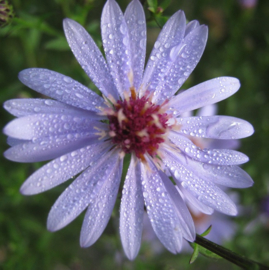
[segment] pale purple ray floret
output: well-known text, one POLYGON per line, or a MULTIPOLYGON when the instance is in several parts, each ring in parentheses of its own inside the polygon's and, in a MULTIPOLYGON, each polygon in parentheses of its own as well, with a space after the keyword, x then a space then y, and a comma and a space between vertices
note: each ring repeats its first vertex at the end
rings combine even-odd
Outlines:
POLYGON ((122 190, 120 213, 120 234, 124 251, 127 257, 132 260, 137 256, 141 243, 144 203, 155 233, 162 243, 172 253, 180 252, 183 238, 189 241, 195 241, 195 230, 191 216, 180 194, 168 176, 172 176, 179 189, 184 190, 189 194, 188 198, 206 212, 216 210, 229 215, 236 215, 237 211, 234 203, 217 185, 241 188, 252 186, 253 182, 246 172, 237 166, 248 161, 247 155, 233 150, 219 149, 202 149, 195 145, 191 138, 207 138, 223 140, 233 140, 250 136, 253 132, 253 127, 248 122, 234 117, 218 116, 184 117, 183 113, 223 100, 236 92, 241 85, 236 78, 228 77, 215 78, 193 87, 174 96, 198 63, 206 45, 208 28, 194 20, 187 24, 183 10, 176 12, 167 22, 161 31, 152 51, 144 71, 146 48, 146 22, 143 8, 138 0, 133 0, 123 14, 115 0, 108 0, 104 6, 101 21, 101 29, 105 58, 90 36, 82 26, 70 19, 65 19, 63 23, 65 34, 70 47, 79 63, 95 85, 102 92, 104 99, 88 88, 68 77, 46 69, 32 68, 21 71, 19 75, 20 81, 30 88, 53 99, 17 99, 6 101, 3 107, 17 118, 9 123, 4 129, 11 147, 5 153, 5 157, 16 162, 32 162, 52 160, 30 176, 21 187, 21 193, 27 195, 37 194, 52 188, 79 174, 70 186, 65 190, 52 207, 48 217, 47 226, 50 231, 59 230, 68 224, 87 208, 81 232, 80 242, 82 247, 89 247, 100 237, 110 218, 117 197, 122 173, 123 157, 127 154, 131 154, 131 160, 122 190))

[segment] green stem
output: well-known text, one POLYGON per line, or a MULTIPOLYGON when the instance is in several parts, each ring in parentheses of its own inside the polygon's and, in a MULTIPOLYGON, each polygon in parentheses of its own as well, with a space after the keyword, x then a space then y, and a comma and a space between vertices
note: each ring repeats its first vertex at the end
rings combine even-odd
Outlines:
POLYGON ((243 256, 237 254, 227 249, 208 240, 199 235, 196 235, 196 238, 195 243, 205 248, 218 255, 227 260, 240 267, 244 269, 255 270, 269 270, 269 267, 263 265, 257 262, 250 260, 243 256))

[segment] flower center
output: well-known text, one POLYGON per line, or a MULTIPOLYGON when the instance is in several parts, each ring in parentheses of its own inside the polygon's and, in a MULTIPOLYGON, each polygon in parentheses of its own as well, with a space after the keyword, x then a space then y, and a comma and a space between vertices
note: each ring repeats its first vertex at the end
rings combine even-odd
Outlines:
POLYGON ((146 160, 143 155, 147 153, 153 157, 154 157, 158 154, 157 152, 159 145, 165 141, 165 134, 170 127, 168 125, 168 120, 171 115, 166 114, 163 107, 166 103, 159 105, 153 104, 151 101, 151 96, 147 92, 142 98, 137 97, 136 93, 134 88, 130 88, 131 96, 126 96, 125 100, 118 100, 116 104, 114 104, 113 113, 108 114, 109 124, 109 134, 113 143, 117 145, 122 149, 124 153, 129 153, 134 152, 136 156, 142 160, 146 160))

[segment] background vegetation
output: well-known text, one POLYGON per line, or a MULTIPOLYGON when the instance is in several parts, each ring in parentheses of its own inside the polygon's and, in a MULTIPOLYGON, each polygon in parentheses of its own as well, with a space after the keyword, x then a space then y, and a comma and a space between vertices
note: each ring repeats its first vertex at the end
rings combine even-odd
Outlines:
MULTIPOLYGON (((258 1, 256 6, 247 8, 235 0, 216 1, 212 0, 197 1, 193 0, 175 0, 158 3, 165 9, 163 14, 155 15, 157 24, 148 10, 148 4, 145 0, 144 6, 149 20, 148 27, 148 55, 160 29, 158 25, 162 25, 166 19, 179 9, 183 9, 189 20, 197 19, 201 23, 209 25, 209 39, 203 56, 197 67, 184 86, 184 89, 206 80, 222 75, 238 77, 241 82, 241 90, 232 97, 219 104, 219 114, 239 117, 247 120, 254 125, 256 132, 252 137, 242 140, 240 150, 250 156, 250 162, 242 166, 255 180, 255 185, 251 188, 238 191, 241 205, 241 215, 233 219, 237 224, 236 234, 232 240, 223 244, 234 251, 265 264, 269 264, 268 248, 269 238, 269 206, 265 207, 265 200, 269 195, 268 145, 269 135, 269 69, 269 21, 269 0, 258 1)), ((155 255, 149 242, 143 242, 138 258, 133 262, 128 261, 123 254, 118 231, 118 209, 120 200, 119 198, 108 226, 98 242, 88 249, 80 249, 79 244, 79 236, 83 215, 59 232, 51 233, 46 230, 46 217, 53 203, 68 183, 37 196, 25 197, 19 193, 19 189, 24 180, 42 164, 22 164, 10 162, 1 157, 0 174, 0 268, 9 270, 26 269, 80 270, 89 269, 224 269, 239 269, 222 260, 216 261, 200 256, 194 264, 189 265, 190 254, 173 255, 164 250, 155 255)), ((21 97, 38 97, 39 95, 20 83, 16 75, 24 68, 35 67, 47 68, 70 76, 93 89, 94 87, 73 56, 66 42, 62 28, 62 19, 66 17, 72 18, 85 26, 100 47, 101 46, 100 27, 100 16, 105 0, 48 0, 44 1, 30 0, 12 0, 15 16, 12 23, 0 29, 0 101, 21 97)), ((2 109, 0 121, 2 127, 13 117, 2 109)), ((8 148, 5 136, 1 134, 0 139, 1 152, 8 148)), ((120 6, 125 9, 129 1, 119 0, 120 6)), ((163 10, 157 9, 157 13, 163 10)))

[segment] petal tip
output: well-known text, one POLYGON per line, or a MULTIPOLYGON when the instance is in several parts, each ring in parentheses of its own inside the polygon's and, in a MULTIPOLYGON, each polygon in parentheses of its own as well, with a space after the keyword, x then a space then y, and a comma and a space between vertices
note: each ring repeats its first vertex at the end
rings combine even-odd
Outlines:
POLYGON ((125 254, 127 258, 131 261, 133 261, 137 256, 138 252, 131 252, 133 251, 126 252, 125 250, 125 254))
POLYGON ((248 136, 250 136, 254 134, 255 130, 252 124, 248 123, 248 136))
POLYGON ((238 212, 237 208, 236 207, 235 205, 233 209, 231 209, 230 215, 233 216, 237 216, 238 212))
POLYGON ((23 184, 20 188, 20 190, 19 190, 22 195, 30 195, 29 192, 28 188, 24 185, 26 184, 23 184))
POLYGON ((89 241, 88 240, 81 236, 80 239, 80 247, 83 248, 87 248, 91 245, 89 243, 88 245, 89 241))
POLYGON ((67 29, 65 28, 70 28, 72 24, 76 23, 77 22, 69 18, 64 18, 63 21, 63 27, 65 31, 67 29))

